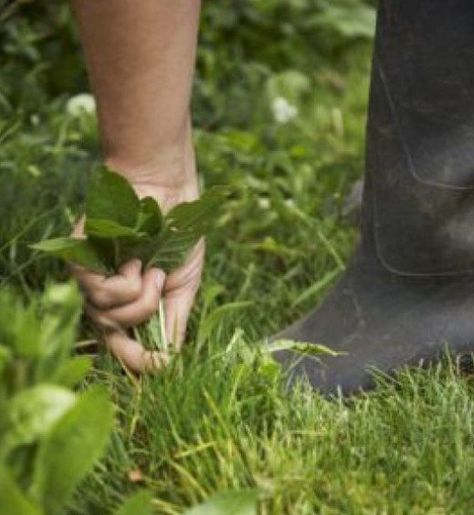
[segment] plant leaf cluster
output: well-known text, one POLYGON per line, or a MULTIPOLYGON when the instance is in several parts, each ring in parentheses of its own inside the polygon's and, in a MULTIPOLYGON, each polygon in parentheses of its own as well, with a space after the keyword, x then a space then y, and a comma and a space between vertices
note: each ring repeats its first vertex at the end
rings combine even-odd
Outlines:
MULTIPOLYGON (((2 415, 0 419, 0 506, 2 515, 61 515, 69 503, 78 485, 105 452, 113 425, 115 408, 104 387, 92 387, 79 394, 72 389, 85 377, 91 366, 91 360, 85 356, 71 356, 81 304, 80 296, 73 284, 50 285, 40 299, 34 298, 26 306, 12 291, 5 289, 0 294, 0 408, 2 415)), ((138 493, 120 508, 118 513, 131 513, 128 507, 132 503, 136 515, 149 514, 150 496, 138 493)))
POLYGON ((108 169, 104 166, 100 166, 93 172, 87 195, 85 213, 84 238, 62 237, 38 242, 33 248, 100 273, 110 274, 116 272, 122 264, 133 258, 139 258, 146 268, 156 265, 167 272, 179 266, 196 243, 212 228, 216 221, 216 214, 223 203, 229 188, 217 186, 209 189, 196 201, 180 203, 164 215, 155 199, 151 197, 139 198, 132 187, 124 177, 108 169))

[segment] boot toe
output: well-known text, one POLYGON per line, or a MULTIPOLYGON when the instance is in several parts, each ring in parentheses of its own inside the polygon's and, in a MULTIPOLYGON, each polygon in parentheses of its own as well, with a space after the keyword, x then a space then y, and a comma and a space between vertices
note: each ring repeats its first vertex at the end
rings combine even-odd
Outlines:
POLYGON ((327 395, 348 395, 372 388, 376 384, 375 375, 387 376, 406 366, 423 366, 438 360, 448 352, 456 355, 474 351, 474 297, 470 296, 474 289, 474 277, 440 278, 411 278, 394 276, 375 263, 365 261, 359 257, 355 259, 344 276, 320 307, 295 324, 273 337, 272 341, 284 339, 324 345, 337 352, 338 356, 305 354, 293 350, 275 351, 273 355, 287 373, 287 380, 290 387, 302 380, 308 381, 315 390, 327 395))

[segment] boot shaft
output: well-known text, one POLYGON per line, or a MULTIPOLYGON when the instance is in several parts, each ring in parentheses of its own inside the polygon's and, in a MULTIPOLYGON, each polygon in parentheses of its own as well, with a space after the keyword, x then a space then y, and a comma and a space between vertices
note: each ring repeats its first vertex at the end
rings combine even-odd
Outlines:
POLYGON ((376 255, 387 269, 403 275, 448 275, 474 272, 474 0, 380 0, 373 64, 367 135, 367 167, 364 206, 363 248, 376 255))

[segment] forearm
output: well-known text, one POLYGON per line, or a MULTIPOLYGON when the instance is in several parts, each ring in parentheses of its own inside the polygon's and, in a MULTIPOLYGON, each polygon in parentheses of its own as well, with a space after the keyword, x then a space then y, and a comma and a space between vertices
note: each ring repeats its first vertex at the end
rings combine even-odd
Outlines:
POLYGON ((191 131, 189 108, 196 49, 197 31, 200 6, 199 0, 141 0, 137 2, 130 0, 72 0, 77 20, 92 89, 96 97, 102 146, 106 163, 124 173, 135 184, 169 186, 173 188, 186 181, 192 160, 191 131))

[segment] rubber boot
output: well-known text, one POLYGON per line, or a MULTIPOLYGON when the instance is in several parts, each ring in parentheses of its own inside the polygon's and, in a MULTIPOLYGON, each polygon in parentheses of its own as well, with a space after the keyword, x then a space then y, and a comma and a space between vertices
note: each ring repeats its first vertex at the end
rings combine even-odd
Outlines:
POLYGON ((343 277, 318 309, 275 337, 323 344, 346 354, 335 357, 301 357, 290 351, 275 352, 275 358, 288 369, 290 383, 305 376, 314 388, 322 392, 348 394, 374 386, 374 369, 387 375, 406 365, 417 365, 438 360, 448 349, 455 354, 474 351, 474 1, 467 0, 381 0, 378 13, 367 130, 366 174, 362 213, 362 237, 358 248, 343 277))

